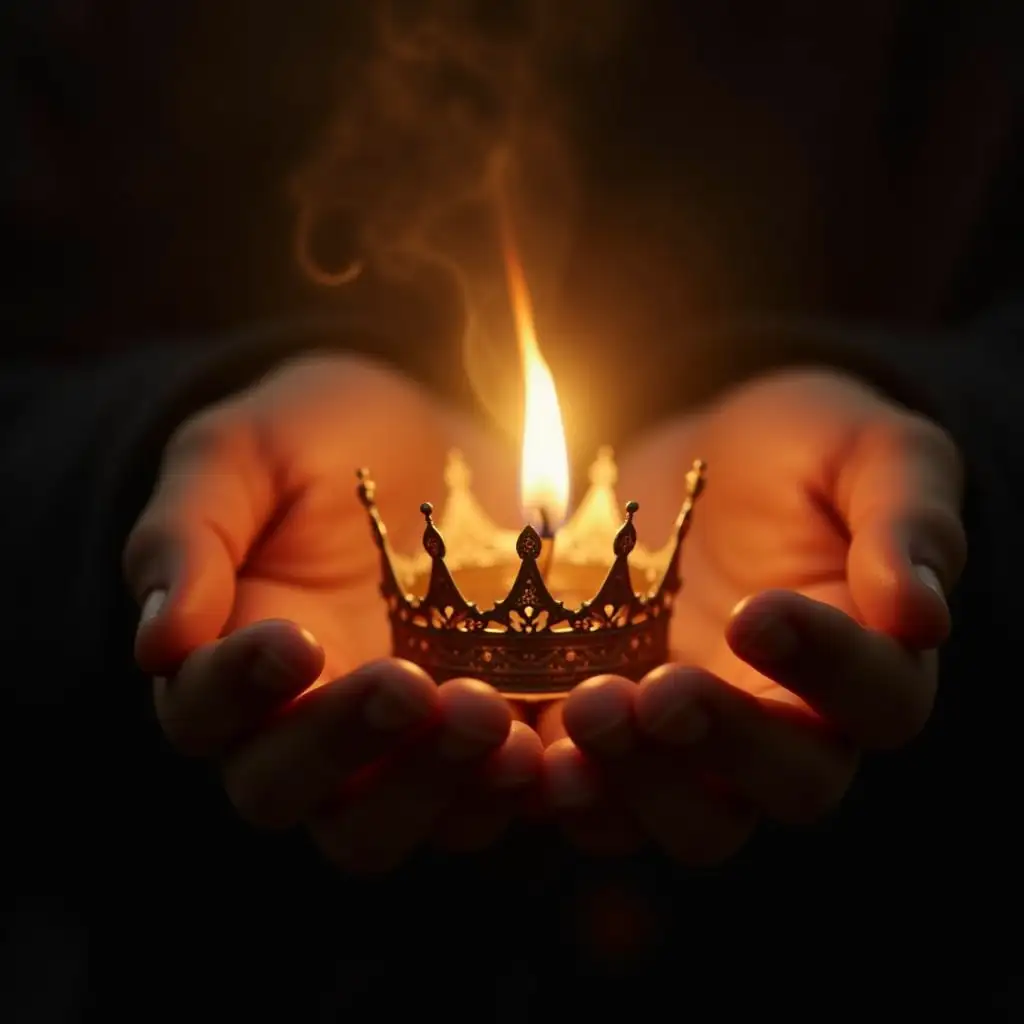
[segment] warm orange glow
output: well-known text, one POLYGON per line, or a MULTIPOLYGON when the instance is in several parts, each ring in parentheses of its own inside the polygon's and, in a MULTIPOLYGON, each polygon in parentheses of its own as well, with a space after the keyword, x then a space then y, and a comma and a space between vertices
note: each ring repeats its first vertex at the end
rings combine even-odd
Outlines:
POLYGON ((536 526, 548 525, 553 531, 563 523, 568 512, 570 480, 565 432, 553 376, 541 352, 537 341, 530 297, 507 210, 502 209, 503 246, 511 301, 524 375, 524 413, 520 479, 520 503, 524 514, 536 526))

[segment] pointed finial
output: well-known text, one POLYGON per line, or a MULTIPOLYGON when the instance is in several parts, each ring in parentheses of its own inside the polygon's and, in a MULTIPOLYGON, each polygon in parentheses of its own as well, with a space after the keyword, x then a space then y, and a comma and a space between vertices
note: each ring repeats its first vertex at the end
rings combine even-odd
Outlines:
POLYGON ((519 535, 516 545, 517 554, 521 560, 531 559, 535 560, 540 557, 543 547, 541 538, 537 531, 530 525, 526 525, 519 535))
POLYGON ((375 485, 367 468, 359 468, 356 474, 358 482, 357 493, 360 501, 367 510, 372 509, 375 503, 375 485))
POLYGON ((637 536, 634 521, 635 514, 639 509, 639 502, 632 500, 625 505, 626 519, 614 538, 613 551, 617 557, 625 557, 634 549, 637 542, 637 536))
POLYGON ((686 475, 687 495, 690 499, 696 499, 702 491, 706 481, 706 464, 703 460, 697 459, 693 463, 691 468, 686 475))
POLYGON ((426 522, 423 538, 423 546, 428 555, 436 561, 445 557, 446 547, 441 534, 432 520, 433 505, 427 501, 420 505, 420 511, 424 515, 426 522))

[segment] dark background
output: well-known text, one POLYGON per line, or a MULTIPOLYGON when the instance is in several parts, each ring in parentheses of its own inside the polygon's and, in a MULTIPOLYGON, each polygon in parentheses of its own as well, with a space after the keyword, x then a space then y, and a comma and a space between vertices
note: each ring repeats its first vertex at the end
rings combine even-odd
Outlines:
MULTIPOLYGON (((630 387, 648 407, 671 406, 673 382, 657 369, 681 356, 689 333, 735 319, 808 318, 877 325, 910 334, 962 332, 967 345, 980 317, 1012 324, 1022 286, 1021 4, 981 2, 761 2, 602 4, 600 25, 584 34, 538 19, 530 4, 508 4, 507 23, 488 24, 474 3, 400 4, 412 24, 441 12, 457 44, 398 83, 402 104, 375 106, 369 84, 390 59, 367 3, 16 1, 0 12, 0 106, 6 139, 0 158, 3 354, 13 361, 89 360, 156 340, 196 345, 221 330, 316 312, 385 314, 408 326, 408 362, 440 346, 460 316, 442 270, 456 270, 471 301, 500 285, 485 220, 471 198, 484 154, 508 138, 568 171, 521 186, 525 248, 534 250, 541 333, 569 407, 614 391, 628 365, 630 387), (296 256, 296 225, 304 208, 314 210, 313 255, 329 268, 362 258, 368 269, 350 288, 319 285, 296 256), (440 196, 469 197, 443 231, 409 240, 395 223, 428 219, 440 196), (358 125, 353 149, 339 149, 339 126, 358 125), (573 372, 582 344, 588 352, 587 373, 573 372), (482 52, 496 55, 486 74, 473 59, 482 52), (500 76, 527 67, 526 81, 500 76), (551 208, 567 212, 556 231, 551 208)), ((84 981, 85 939, 43 893, 28 896, 8 891, 33 912, 8 919, 1 987, 29 1021, 59 1019, 84 981)), ((568 6, 590 28, 600 5, 568 6)))
MULTIPOLYGON (((559 298, 558 319, 615 339, 683 333, 689 323, 748 313, 820 314, 919 326, 957 322, 1012 292, 1020 283, 1021 210, 1019 125, 1021 16, 1015 3, 873 0, 852 4, 722 2, 566 5, 566 18, 587 26, 607 14, 596 44, 584 33, 554 29, 535 13, 553 4, 510 3, 499 25, 479 16, 488 6, 452 0, 431 4, 130 3, 107 0, 18 0, 3 6, 0 99, 7 139, 0 165, 5 345, 9 351, 87 352, 178 332, 192 333, 370 299, 365 278, 360 295, 315 285, 295 259, 298 171, 319 165, 328 172, 306 190, 321 213, 340 203, 344 216, 326 217, 316 243, 328 262, 360 244, 360 222, 382 221, 399 192, 458 190, 481 150, 512 133, 514 119, 547 120, 571 158, 576 212, 561 264, 542 282, 559 298), (524 53, 539 101, 523 115, 512 96, 523 88, 487 77, 445 51, 407 87, 420 106, 397 116, 371 103, 358 125, 363 141, 349 157, 332 150, 331 132, 364 93, 368 67, 389 60, 371 12, 394 6, 411 25, 435 15, 453 37, 495 36, 524 53), (475 137, 466 144, 442 111, 453 95, 475 97, 475 137), (455 147, 454 166, 444 181, 436 154, 455 147)), ((446 253, 468 263, 465 231, 446 253)))

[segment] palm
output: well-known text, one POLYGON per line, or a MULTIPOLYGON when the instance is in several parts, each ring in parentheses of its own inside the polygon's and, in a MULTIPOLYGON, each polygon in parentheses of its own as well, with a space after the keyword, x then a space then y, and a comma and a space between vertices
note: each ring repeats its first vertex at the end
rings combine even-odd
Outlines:
POLYGON ((724 465, 719 493, 715 495, 710 484, 699 508, 681 560, 685 584, 678 601, 673 622, 673 649, 678 660, 699 664, 742 688, 763 696, 783 697, 783 690, 734 656, 724 640, 724 631, 732 610, 744 597, 769 589, 790 589, 848 611, 853 610, 845 572, 847 542, 840 528, 817 504, 799 480, 772 475, 770 487, 762 486, 762 471, 733 493, 729 488, 724 465))
POLYGON ((381 610, 374 579, 321 588, 290 584, 259 576, 246 577, 239 584, 232 626, 239 627, 262 619, 283 618, 294 621, 313 633, 325 651, 324 678, 334 678, 346 673, 364 662, 386 656, 389 652, 386 622, 381 610))
POLYGON ((369 466, 377 479, 379 505, 394 543, 400 550, 416 544, 423 524, 418 512, 421 501, 441 495, 443 458, 448 443, 447 426, 433 404, 417 390, 386 371, 359 365, 318 362, 300 365, 276 379, 265 412, 263 451, 267 474, 277 485, 275 507, 239 572, 229 630, 272 617, 290 619, 312 632, 326 652, 325 679, 342 675, 366 661, 386 656, 390 649, 386 616, 379 594, 379 560, 366 516, 357 498, 356 467, 369 466))
MULTIPOLYGON (((267 618, 285 618, 296 622, 314 634, 326 653, 325 678, 335 678, 366 662, 390 654, 388 626, 379 592, 380 567, 366 517, 356 499, 354 476, 338 474, 341 480, 321 481, 316 488, 338 492, 326 501, 311 492, 303 506, 287 517, 253 549, 239 577, 231 626, 235 628, 267 618)), ((436 485, 422 479, 424 474, 411 465, 381 503, 392 512, 387 516, 391 535, 400 547, 412 544, 422 522, 415 515, 425 493, 436 491, 436 485)))
POLYGON ((324 678, 334 678, 390 653, 389 627, 379 591, 380 565, 367 517, 357 498, 356 467, 369 466, 378 486, 376 501, 396 550, 415 551, 422 533, 421 502, 443 499, 443 466, 448 447, 457 444, 482 471, 479 475, 483 491, 500 491, 489 479, 513 479, 504 464, 505 451, 470 422, 443 410, 419 390, 384 370, 344 364, 339 375, 315 362, 279 379, 267 408, 270 418, 264 446, 270 472, 281 494, 270 524, 249 552, 239 576, 229 629, 270 618, 288 618, 312 632, 326 652, 324 678))
POLYGON ((657 524, 669 519, 682 491, 682 476, 694 455, 708 459, 708 485, 698 504, 682 556, 683 587, 673 618, 673 654, 677 660, 700 665, 752 693, 792 700, 781 688, 740 661, 728 647, 723 636, 731 611, 743 598, 771 588, 795 590, 857 616, 846 580, 847 533, 833 507, 828 468, 841 449, 842 438, 825 430, 814 433, 804 430, 802 409, 769 419, 741 401, 700 429, 682 422, 645 440, 623 464, 623 480, 630 493, 643 497, 645 519, 657 524))

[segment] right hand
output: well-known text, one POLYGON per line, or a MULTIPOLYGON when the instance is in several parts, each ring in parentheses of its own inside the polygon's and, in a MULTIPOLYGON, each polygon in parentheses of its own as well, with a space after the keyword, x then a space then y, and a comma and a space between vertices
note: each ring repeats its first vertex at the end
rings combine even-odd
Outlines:
POLYGON ((202 412, 182 425, 167 446, 157 487, 125 546, 125 574, 144 611, 135 646, 138 665, 153 676, 156 708, 165 734, 182 753, 218 759, 228 795, 241 815, 255 825, 274 828, 305 824, 317 845, 344 869, 369 871, 393 868, 429 838, 451 848, 479 848, 497 839, 541 772, 541 742, 496 692, 476 680, 451 681, 440 688, 409 663, 390 659, 387 619, 378 594, 379 562, 364 511, 355 497, 355 467, 369 464, 380 483, 380 509, 398 546, 415 544, 423 524, 417 511, 424 498, 440 492, 445 452, 456 439, 482 467, 496 462, 482 437, 466 435, 415 385, 373 364, 343 355, 319 355, 293 360, 248 390, 202 412))

